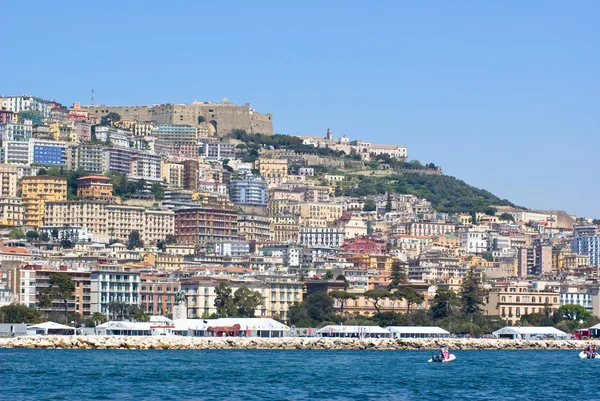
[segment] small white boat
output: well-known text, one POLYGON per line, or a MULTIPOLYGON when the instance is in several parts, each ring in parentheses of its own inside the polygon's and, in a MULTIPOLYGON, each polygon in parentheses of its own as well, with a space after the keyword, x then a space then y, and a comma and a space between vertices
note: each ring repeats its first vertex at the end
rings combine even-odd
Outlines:
POLYGON ((582 350, 579 354, 579 357, 582 359, 600 359, 600 355, 599 353, 595 353, 593 358, 591 358, 583 351, 582 350))
POLYGON ((431 363, 432 362, 445 363, 453 361, 457 358, 456 357, 454 354, 449 354, 448 358, 442 359, 438 359, 434 360, 434 358, 431 358, 427 361, 431 363))

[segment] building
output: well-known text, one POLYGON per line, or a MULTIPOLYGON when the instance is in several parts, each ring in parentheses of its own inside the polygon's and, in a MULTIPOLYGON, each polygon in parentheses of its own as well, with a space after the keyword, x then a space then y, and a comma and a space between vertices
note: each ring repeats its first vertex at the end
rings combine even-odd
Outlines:
POLYGON ((175 298, 180 288, 178 281, 173 281, 158 277, 157 278, 150 276, 142 276, 140 296, 141 301, 140 304, 145 313, 149 315, 156 315, 167 316, 173 314, 175 303, 175 298))
POLYGON ((258 168, 260 175, 264 177, 268 184, 279 184, 283 183, 287 179, 288 173, 288 165, 287 160, 283 159, 266 159, 262 158, 257 160, 258 168))
MULTIPOLYGON (((90 233, 107 236, 109 231, 108 226, 106 209, 107 203, 98 201, 87 200, 79 201, 50 201, 45 203, 45 210, 44 219, 45 225, 61 227, 68 226, 83 227, 87 228, 90 233)), ((112 225, 118 222, 111 222, 112 225)))
POLYGON ((101 173, 109 170, 105 163, 104 147, 102 145, 92 144, 71 144, 67 149, 67 168, 74 170, 80 169, 90 173, 101 173))
POLYGON ((29 177, 23 177, 21 181, 21 189, 23 202, 25 206, 25 225, 29 226, 38 227, 43 225, 43 220, 45 213, 45 203, 49 201, 57 201, 66 200, 67 196, 67 182, 65 177, 39 176, 33 176, 29 177))
POLYGON ((55 241, 59 242, 64 240, 68 240, 73 243, 82 242, 92 242, 92 236, 88 232, 87 227, 73 226, 68 226, 44 226, 38 227, 38 231, 40 235, 44 234, 48 235, 48 238, 53 238, 53 235, 56 235, 55 241))
POLYGON ((201 143, 200 150, 200 156, 208 160, 213 160, 220 161, 226 159, 231 159, 235 158, 235 145, 219 142, 205 142, 201 143))
POLYGON ((93 176, 89 176, 81 177, 76 180, 77 184, 77 196, 81 197, 85 199, 107 200, 109 201, 113 199, 113 186, 109 177, 95 175, 93 176))
POLYGON ((26 142, 32 138, 32 133, 33 127, 31 121, 24 121, 23 123, 9 122, 0 124, 0 138, 3 142, 8 141, 15 141, 26 142))
POLYGON ((170 162, 166 160, 161 160, 161 177, 169 186, 177 188, 184 188, 185 180, 184 164, 170 162))
POLYGON ((230 180, 229 191, 231 201, 237 204, 267 206, 267 188, 266 184, 261 177, 246 176, 245 178, 235 179, 230 180))
POLYGON ((107 316, 111 315, 109 305, 111 301, 122 302, 131 305, 140 305, 140 287, 141 281, 139 272, 130 270, 126 268, 117 266, 105 265, 107 266, 99 266, 91 271, 90 277, 91 285, 90 297, 91 301, 91 313, 100 312, 107 316))
POLYGON ((344 241, 344 231, 334 228, 329 228, 310 227, 306 228, 300 228, 299 233, 299 243, 308 247, 327 247, 336 248, 341 246, 344 241))
POLYGON ((281 200, 277 201, 269 202, 268 208, 270 216, 298 216, 300 225, 304 226, 325 227, 330 223, 341 218, 343 212, 342 205, 335 203, 305 202, 300 202, 281 200))
POLYGON ((5 164, 0 164, 0 197, 17 197, 18 181, 18 170, 16 166, 9 165, 5 164))
POLYGON ((2 99, 1 107, 16 113, 27 111, 28 112, 39 112, 44 119, 50 117, 51 109, 52 108, 48 101, 36 97, 25 95, 19 96, 7 96, 2 99))
POLYGON ((188 125, 178 124, 157 124, 152 130, 152 134, 157 140, 157 141, 169 144, 196 144, 198 135, 197 128, 188 125))
POLYGON ((29 150, 30 148, 29 142, 19 141, 3 141, 3 149, 4 153, 3 156, 4 163, 29 164, 30 158, 29 150))
POLYGON ((25 207, 21 198, 15 197, 0 196, 0 226, 7 227, 20 227, 24 226, 25 218, 25 207))
POLYGON ((175 210, 175 233, 178 243, 192 243, 205 244, 210 242, 236 239, 238 234, 237 229, 237 211, 229 209, 225 209, 204 207, 189 207, 175 210))
POLYGON ((143 224, 141 233, 141 237, 145 244, 154 244, 160 240, 164 240, 167 235, 173 235, 175 232, 175 214, 172 210, 150 209, 145 209, 143 213, 143 224))
POLYGON ((239 213, 237 223, 238 233, 239 237, 244 239, 247 241, 268 241, 271 237, 271 220, 267 215, 252 213, 239 213))
POLYGON ((243 256, 247 257, 250 252, 250 247, 249 242, 245 241, 224 241, 220 242, 216 242, 212 244, 212 250, 215 255, 223 256, 236 257, 243 256))
POLYGON ((592 235, 588 232, 576 231, 574 233, 574 237, 571 243, 571 251, 576 254, 585 255, 588 257, 589 263, 592 266, 596 267, 600 266, 600 235, 596 234, 592 235))
POLYGON ((386 249, 387 243, 382 237, 366 236, 365 237, 351 238, 345 239, 342 248, 347 252, 357 254, 373 254, 382 255, 386 253, 386 249))
POLYGON ((191 190, 197 190, 199 181, 199 162, 196 160, 186 160, 182 163, 184 167, 183 188, 191 190))
POLYGON ((488 232, 487 228, 483 227, 471 227, 466 231, 460 233, 460 247, 468 253, 482 254, 488 252, 488 232))
POLYGON ((497 283, 496 287, 491 288, 485 302, 483 309, 483 314, 491 316, 499 316, 514 323, 518 322, 522 316, 527 314, 552 312, 560 307, 560 294, 555 292, 547 291, 533 291, 527 282, 523 283, 497 283))
POLYGON ((270 295, 270 286, 262 283, 256 280, 221 280, 209 277, 194 277, 180 280, 181 291, 185 292, 188 318, 194 318, 207 317, 217 312, 215 305, 215 299, 217 295, 215 289, 221 283, 226 285, 231 289, 233 294, 239 289, 244 287, 260 293, 263 298, 263 304, 258 307, 254 314, 265 317, 270 316, 271 309, 269 304, 271 299, 270 295))

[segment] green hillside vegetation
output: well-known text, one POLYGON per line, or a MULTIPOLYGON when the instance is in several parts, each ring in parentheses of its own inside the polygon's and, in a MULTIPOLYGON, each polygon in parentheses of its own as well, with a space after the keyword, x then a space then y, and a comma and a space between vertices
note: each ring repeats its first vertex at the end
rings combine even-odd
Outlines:
POLYGON ((471 186, 462 181, 450 176, 440 175, 412 174, 398 174, 387 177, 357 176, 358 183, 350 181, 348 186, 342 186, 337 189, 336 194, 341 195, 363 197, 369 195, 392 193, 410 194, 427 199, 431 202, 435 210, 441 212, 483 212, 492 205, 503 206, 515 206, 507 200, 499 198, 488 191, 471 186))

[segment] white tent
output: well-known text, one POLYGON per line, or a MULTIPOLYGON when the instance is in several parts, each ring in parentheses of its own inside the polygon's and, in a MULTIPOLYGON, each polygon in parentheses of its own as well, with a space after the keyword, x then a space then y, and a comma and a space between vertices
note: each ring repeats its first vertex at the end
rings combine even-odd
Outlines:
POLYGON ((356 326, 334 325, 328 325, 316 331, 319 336, 326 337, 369 337, 371 338, 376 337, 387 338, 391 336, 389 331, 378 326, 356 326))
POLYGON ((521 339, 539 339, 543 338, 566 339, 570 338, 570 335, 553 327, 521 327, 507 326, 492 333, 494 337, 498 338, 521 339))
POLYGON ((392 334, 392 338, 445 338, 449 337, 449 332, 439 327, 431 326, 389 326, 385 328, 392 334))
POLYGON ((237 324, 240 326, 240 335, 254 336, 259 337, 283 337, 289 335, 290 331, 290 327, 271 318, 239 318, 234 317, 230 318, 207 319, 202 321, 208 325, 208 328, 215 327, 232 327, 237 324))
POLYGON ((72 327, 49 321, 43 323, 27 327, 27 335, 38 335, 42 334, 46 335, 51 334, 65 334, 74 335, 76 332, 76 328, 72 327))

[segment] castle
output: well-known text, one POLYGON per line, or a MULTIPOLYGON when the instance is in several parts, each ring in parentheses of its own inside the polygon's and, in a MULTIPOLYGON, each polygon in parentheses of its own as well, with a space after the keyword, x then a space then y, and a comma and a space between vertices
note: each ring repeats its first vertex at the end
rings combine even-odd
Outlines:
POLYGON ((208 127, 209 135, 223 136, 235 129, 242 129, 249 133, 273 134, 272 114, 264 114, 256 112, 248 103, 241 106, 233 104, 226 99, 222 102, 201 102, 195 101, 190 104, 157 104, 150 106, 123 106, 89 105, 84 107, 88 112, 100 118, 113 111, 121 116, 121 121, 140 122, 152 121, 158 124, 182 124, 194 127, 208 127))

